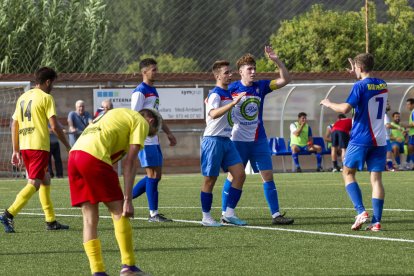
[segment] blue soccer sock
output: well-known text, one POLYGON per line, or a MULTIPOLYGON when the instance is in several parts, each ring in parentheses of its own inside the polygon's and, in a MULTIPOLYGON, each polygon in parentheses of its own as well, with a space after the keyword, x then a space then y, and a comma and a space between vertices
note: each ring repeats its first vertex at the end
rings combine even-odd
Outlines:
POLYGON ((296 167, 296 168, 300 167, 299 160, 299 156, 298 158, 299 154, 297 153, 292 153, 292 158, 296 167))
POLYGON ((276 187, 274 181, 268 181, 263 184, 264 194, 269 207, 272 215, 278 212, 279 212, 279 208, 278 195, 276 187))
POLYGON ((211 209, 213 198, 213 194, 211 193, 201 192, 200 195, 202 210, 205 213, 209 213, 211 209))
POLYGON ((384 203, 384 199, 382 199, 372 198, 373 215, 372 218, 371 223, 373 224, 377 222, 380 222, 382 217, 383 207, 384 203))
POLYGON ((365 211, 365 208, 363 204, 362 198, 362 194, 358 184, 356 183, 358 182, 352 182, 346 186, 346 189, 349 196, 354 205, 354 207, 358 214, 360 214, 365 211))
POLYGON ((393 163, 391 159, 388 159, 387 162, 387 168, 389 169, 393 169, 393 163))
POLYGON ((242 191, 242 190, 237 189, 233 187, 230 187, 227 202, 227 207, 229 207, 233 209, 235 209, 241 197, 242 191))
POLYGON ((319 153, 316 154, 317 164, 317 168, 320 168, 321 167, 322 159, 322 155, 319 153))
POLYGON ((400 157, 400 156, 396 156, 395 159, 395 160, 398 166, 399 165, 401 164, 400 157))
POLYGON ((147 178, 146 187, 146 192, 150 211, 157 211, 158 209, 158 184, 160 180, 160 179, 151 178, 147 178))
POLYGON ((133 198, 137 198, 138 197, 144 193, 145 193, 146 189, 146 185, 148 177, 146 176, 143 178, 138 182, 137 182, 133 188, 132 193, 133 198))
POLYGON ((226 210, 228 198, 230 188, 232 183, 226 178, 222 191, 222 212, 225 212, 226 210))
POLYGON ((409 157, 409 161, 408 159, 407 163, 414 162, 414 154, 410 154, 412 155, 408 155, 409 157))

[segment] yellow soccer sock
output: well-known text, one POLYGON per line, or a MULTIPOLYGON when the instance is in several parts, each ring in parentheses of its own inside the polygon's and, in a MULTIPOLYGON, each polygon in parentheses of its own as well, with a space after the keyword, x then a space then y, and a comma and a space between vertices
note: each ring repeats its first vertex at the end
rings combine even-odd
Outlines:
POLYGON ((45 214, 45 218, 46 222, 51 222, 55 221, 55 214, 52 201, 51 202, 50 189, 51 189, 50 185, 45 185, 41 184, 39 190, 39 197, 43 210, 45 214))
POLYGON ((122 263, 130 266, 135 265, 135 258, 133 249, 132 234, 132 227, 129 219, 123 216, 117 221, 112 215, 114 226, 115 232, 115 236, 117 240, 121 255, 121 259, 122 263))
POLYGON ((11 215, 16 216, 20 211, 27 203, 36 191, 36 187, 33 185, 28 183, 17 195, 15 200, 13 203, 7 210, 11 215))
POLYGON ((90 264, 90 268, 92 273, 93 274, 97 272, 105 272, 105 267, 103 263, 102 253, 101 248, 101 244, 99 239, 94 239, 93 240, 89 240, 89 241, 84 243, 84 248, 90 264))

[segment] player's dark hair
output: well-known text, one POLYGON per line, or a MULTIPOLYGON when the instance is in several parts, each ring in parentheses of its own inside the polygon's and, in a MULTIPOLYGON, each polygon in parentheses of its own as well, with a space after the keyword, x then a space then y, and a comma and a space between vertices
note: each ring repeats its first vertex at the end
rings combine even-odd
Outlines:
POLYGON ((341 113, 338 115, 338 119, 342 119, 347 118, 345 114, 341 113))
POLYGON ((246 54, 237 60, 237 63, 236 63, 238 71, 243 65, 251 65, 256 66, 256 62, 254 56, 252 54, 248 53, 249 54, 246 54))
POLYGON ((360 66, 362 71, 367 73, 372 71, 374 66, 374 59, 373 55, 368 53, 363 53, 365 54, 360 54, 355 57, 354 60, 355 64, 359 66, 359 68, 360 66))
POLYGON ((153 119, 152 123, 150 124, 150 128, 148 136, 153 136, 157 134, 161 128, 162 124, 162 117, 158 111, 154 109, 142 109, 138 112, 145 118, 149 118, 153 119))
POLYGON ((35 84, 43 84, 48 80, 55 81, 57 78, 57 74, 55 70, 49 67, 42 67, 36 71, 35 74, 35 84))
POLYGON ((225 66, 229 66, 230 64, 231 63, 226 60, 217 60, 219 61, 215 61, 213 65, 212 70, 213 74, 218 74, 221 68, 225 66))
POLYGON ((151 65, 157 65, 157 63, 155 59, 151 58, 148 58, 141 60, 139 64, 139 69, 141 70, 151 65))
POLYGON ((409 104, 414 104, 414 98, 410 98, 405 101, 411 103, 409 104))
POLYGON ((307 114, 305 112, 301 112, 298 114, 298 118, 300 118, 304 116, 307 117, 307 114))
POLYGON ((395 115, 400 115, 400 113, 398 112, 394 112, 392 115, 393 118, 394 116, 395 115))

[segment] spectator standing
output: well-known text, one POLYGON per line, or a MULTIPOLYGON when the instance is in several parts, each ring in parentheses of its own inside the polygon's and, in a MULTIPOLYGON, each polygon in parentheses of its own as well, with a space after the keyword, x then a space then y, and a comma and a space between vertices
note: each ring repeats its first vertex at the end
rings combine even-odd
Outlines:
POLYGON ((85 104, 83 100, 78 100, 75 105, 76 110, 75 111, 71 111, 68 115, 69 135, 69 142, 72 147, 83 131, 92 121, 92 116, 86 111, 85 110, 85 104))

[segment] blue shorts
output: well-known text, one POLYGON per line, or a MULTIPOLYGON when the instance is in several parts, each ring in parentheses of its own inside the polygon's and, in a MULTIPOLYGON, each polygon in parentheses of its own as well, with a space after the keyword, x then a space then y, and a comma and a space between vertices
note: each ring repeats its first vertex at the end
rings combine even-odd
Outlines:
POLYGON ((391 143, 389 139, 386 140, 387 143, 386 148, 387 148, 387 152, 392 152, 392 148, 391 143))
POLYGON ((250 161, 251 166, 254 172, 256 173, 260 171, 273 170, 273 168, 269 146, 267 139, 261 139, 257 141, 249 142, 233 141, 239 153, 243 163, 245 167, 248 161, 250 161))
POLYGON ((401 142, 397 142, 393 141, 392 143, 391 141, 391 146, 392 148, 396 146, 400 147, 399 148, 399 153, 404 153, 404 147, 405 143, 404 141, 400 143, 401 142))
POLYGON ((309 153, 308 148, 308 146, 307 145, 303 146, 300 146, 295 144, 291 144, 290 147, 292 147, 294 145, 299 148, 300 152, 299 150, 299 153, 309 153))
POLYGON ((145 168, 148 167, 162 167, 163 163, 163 156, 161 150, 160 145, 145 145, 143 149, 138 153, 138 155, 141 165, 141 167, 145 168))
POLYGON ((242 161, 232 141, 228 137, 204 136, 201 145, 201 171, 203 176, 218 176, 220 171, 220 166, 224 172, 228 172, 228 167, 235 165, 242 162, 242 161))
POLYGON ((408 145, 414 145, 414 135, 410 136, 409 135, 408 141, 408 145))
POLYGON ((344 165, 349 168, 362 170, 366 161, 367 165, 367 170, 371 172, 380 172, 384 171, 386 162, 386 146, 369 146, 367 147, 354 145, 350 144, 347 149, 344 160, 344 165))

